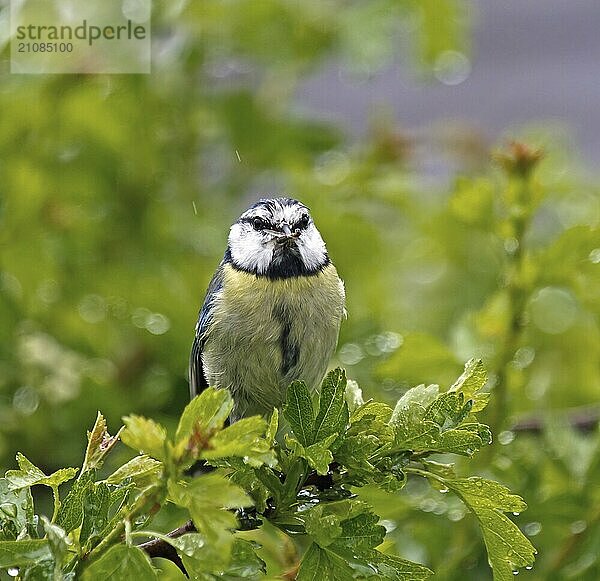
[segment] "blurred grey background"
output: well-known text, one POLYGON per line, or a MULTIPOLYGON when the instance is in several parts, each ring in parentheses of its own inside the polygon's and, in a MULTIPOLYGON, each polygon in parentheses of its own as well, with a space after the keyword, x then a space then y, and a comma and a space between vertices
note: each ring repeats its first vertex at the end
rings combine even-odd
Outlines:
POLYGON ((347 73, 342 63, 328 63, 299 88, 296 95, 297 106, 323 118, 339 120, 359 137, 367 130, 372 112, 381 105, 387 105, 398 123, 409 131, 423 132, 453 121, 492 144, 511 133, 509 128, 537 122, 556 131, 567 130, 585 165, 592 169, 600 160, 600 128, 598 109, 600 102, 600 2, 596 0, 481 0, 472 2, 469 10, 473 28, 472 50, 471 54, 454 53, 439 62, 433 79, 426 80, 411 66, 403 50, 383 69, 357 74, 347 73))

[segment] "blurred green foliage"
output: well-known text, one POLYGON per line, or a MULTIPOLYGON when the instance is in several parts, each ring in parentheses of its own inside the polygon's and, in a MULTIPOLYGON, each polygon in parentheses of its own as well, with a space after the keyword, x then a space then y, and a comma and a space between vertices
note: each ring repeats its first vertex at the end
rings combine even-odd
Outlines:
MULTIPOLYGON (((470 461, 469 471, 498 479, 526 499, 530 508, 517 522, 541 552, 533 570, 521 572, 526 579, 598 579, 600 449, 596 430, 583 434, 569 426, 567 408, 583 406, 593 414, 600 389, 600 210, 598 185, 581 170, 568 142, 539 129, 523 133, 529 142, 545 148, 545 156, 526 172, 521 157, 532 149, 509 148, 496 164, 482 162, 490 152, 460 136, 443 158, 459 177, 448 180, 422 172, 420 144, 383 113, 373 121, 371 132, 357 143, 339 126, 310 118, 294 99, 299 83, 331 58, 342 64, 349 78, 362 79, 392 62, 399 48, 412 53, 423 76, 446 50, 468 51, 467 8, 459 1, 374 0, 369 2, 242 0, 154 3, 152 76, 9 76, 7 47, 3 50, 0 112, 0 465, 11 468, 18 449, 46 472, 75 463, 98 408, 113 426, 127 413, 146 414, 173 428, 187 400, 187 361, 195 320, 206 285, 224 250, 228 226, 246 205, 261 194, 284 192, 302 199, 311 209, 347 288, 349 317, 343 328, 337 357, 368 395, 394 402, 410 385, 433 382, 448 385, 469 357, 482 357, 492 372, 490 421, 499 437, 487 457, 470 461), (531 414, 546 424, 540 434, 513 431, 514 421, 531 414)), ((489 575, 484 549, 473 521, 456 502, 410 480, 402 496, 373 491, 372 497, 400 556, 428 564, 441 579, 482 579, 489 575)), ((278 536, 264 532, 265 559, 275 566, 289 557, 278 536)))

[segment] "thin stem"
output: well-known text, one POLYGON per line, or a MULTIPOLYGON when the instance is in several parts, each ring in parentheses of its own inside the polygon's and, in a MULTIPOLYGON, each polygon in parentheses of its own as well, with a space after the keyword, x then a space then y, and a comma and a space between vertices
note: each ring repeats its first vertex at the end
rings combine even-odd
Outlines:
POLYGON ((137 516, 146 512, 149 504, 155 504, 164 493, 164 485, 160 483, 151 486, 144 490, 136 500, 134 504, 126 514, 117 524, 113 530, 86 556, 82 557, 82 561, 86 560, 88 563, 95 560, 116 541, 115 540, 122 536, 125 530, 125 526, 126 521, 133 521, 137 516))
POLYGON ((509 407, 509 394, 508 367, 513 359, 520 343, 524 327, 523 318, 529 292, 525 279, 526 257, 524 242, 533 214, 531 206, 532 192, 532 181, 528 176, 519 179, 518 187, 520 191, 518 197, 520 203, 511 204, 507 209, 511 214, 509 219, 512 229, 514 249, 507 250, 507 265, 505 269, 505 275, 507 280, 506 289, 508 296, 508 313, 507 330, 499 350, 495 366, 496 371, 495 402, 494 412, 491 422, 492 431, 497 432, 501 430, 502 426, 510 412, 509 407))

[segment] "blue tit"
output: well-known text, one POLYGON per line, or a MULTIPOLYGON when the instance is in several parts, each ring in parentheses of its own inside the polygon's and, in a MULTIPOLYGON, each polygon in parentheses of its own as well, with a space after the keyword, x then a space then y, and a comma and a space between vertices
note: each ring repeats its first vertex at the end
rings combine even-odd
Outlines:
POLYGON ((325 244, 306 206, 296 200, 282 197, 260 200, 243 213, 231 227, 224 257, 209 285, 204 303, 200 312, 190 358, 190 390, 192 398, 209 385, 229 390, 234 400, 231 421, 253 414, 267 414, 283 404, 287 387, 293 380, 303 380, 311 390, 320 384, 336 347, 341 321, 345 313, 345 296, 344 285, 328 255, 325 244))

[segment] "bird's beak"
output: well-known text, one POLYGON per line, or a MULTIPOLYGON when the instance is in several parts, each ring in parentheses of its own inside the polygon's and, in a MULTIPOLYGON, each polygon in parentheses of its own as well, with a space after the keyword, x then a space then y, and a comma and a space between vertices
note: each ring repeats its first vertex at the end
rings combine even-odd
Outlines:
POLYGON ((283 223, 281 227, 281 229, 285 237, 291 237, 292 233, 292 232, 289 225, 287 223, 283 223))

